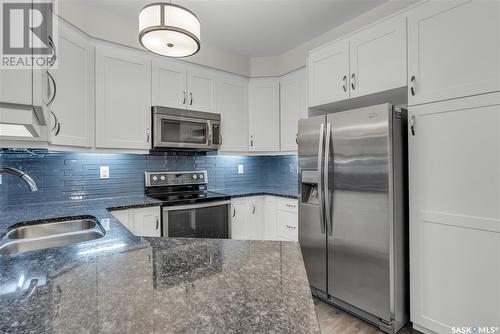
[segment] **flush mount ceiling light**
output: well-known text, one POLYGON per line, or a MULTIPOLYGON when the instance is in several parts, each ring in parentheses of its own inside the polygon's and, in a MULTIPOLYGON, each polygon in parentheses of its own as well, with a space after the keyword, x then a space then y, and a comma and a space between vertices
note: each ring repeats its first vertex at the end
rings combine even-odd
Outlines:
POLYGON ((200 48, 200 23, 196 15, 187 9, 181 6, 169 3, 152 3, 142 8, 139 14, 139 40, 142 46, 153 53, 171 57, 185 57, 190 56, 198 52, 200 48))

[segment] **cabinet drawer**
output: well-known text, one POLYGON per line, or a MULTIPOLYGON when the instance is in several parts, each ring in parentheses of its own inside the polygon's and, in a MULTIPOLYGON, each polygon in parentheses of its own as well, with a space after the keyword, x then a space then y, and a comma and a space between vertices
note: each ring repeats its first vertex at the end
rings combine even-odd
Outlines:
POLYGON ((276 228, 278 236, 287 240, 296 241, 298 240, 298 231, 297 224, 298 226, 297 218, 297 214, 285 211, 277 210, 277 224, 276 228))
POLYGON ((277 198, 277 210, 285 211, 293 213, 297 214, 298 210, 298 201, 294 199, 277 198))

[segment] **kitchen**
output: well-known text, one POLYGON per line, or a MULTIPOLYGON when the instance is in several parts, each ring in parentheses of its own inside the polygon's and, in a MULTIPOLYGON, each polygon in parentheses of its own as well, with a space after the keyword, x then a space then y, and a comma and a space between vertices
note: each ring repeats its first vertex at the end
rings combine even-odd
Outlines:
POLYGON ((141 1, 40 1, 2 2, 3 59, 37 55, 41 63, 2 62, 0 73, 0 333, 278 332, 283 333, 323 333, 394 332, 417 333, 499 332, 500 317, 500 2, 492 0, 416 1, 215 1, 177 1, 161 3, 141 1), (51 22, 8 34, 24 16, 51 22), (28 51, 18 46, 30 39, 28 51), (26 39, 13 42, 20 33, 26 39))

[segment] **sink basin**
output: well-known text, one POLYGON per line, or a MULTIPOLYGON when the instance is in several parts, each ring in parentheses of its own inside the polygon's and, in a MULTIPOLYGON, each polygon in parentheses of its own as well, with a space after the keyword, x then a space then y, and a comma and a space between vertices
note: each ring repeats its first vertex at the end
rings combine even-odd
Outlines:
POLYGON ((96 218, 86 218, 84 219, 71 219, 26 225, 11 229, 7 233, 0 242, 0 255, 7 255, 48 248, 68 245, 101 238, 105 235, 105 231, 96 218))

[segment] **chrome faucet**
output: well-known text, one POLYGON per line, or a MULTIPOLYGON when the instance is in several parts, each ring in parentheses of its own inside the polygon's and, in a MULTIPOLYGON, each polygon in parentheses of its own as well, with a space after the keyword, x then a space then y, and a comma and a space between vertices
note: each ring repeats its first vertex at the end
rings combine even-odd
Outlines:
POLYGON ((0 167, 0 174, 10 174, 14 175, 18 177, 27 183, 30 188, 30 191, 33 192, 38 191, 37 185, 36 184, 34 180, 27 174, 18 169, 10 167, 0 167))

